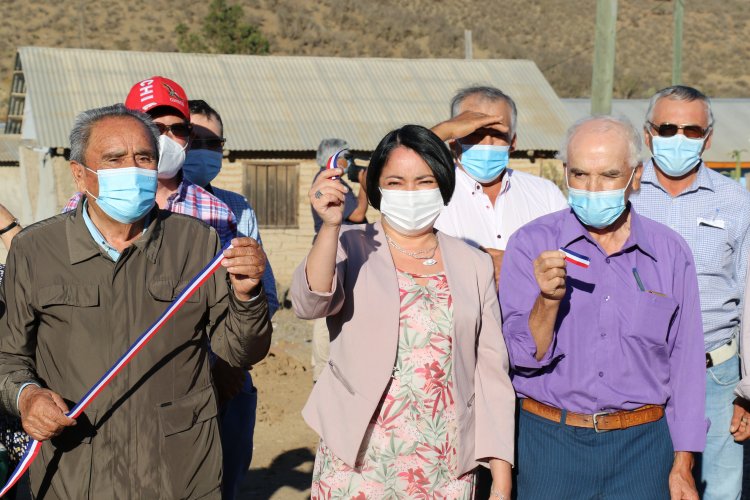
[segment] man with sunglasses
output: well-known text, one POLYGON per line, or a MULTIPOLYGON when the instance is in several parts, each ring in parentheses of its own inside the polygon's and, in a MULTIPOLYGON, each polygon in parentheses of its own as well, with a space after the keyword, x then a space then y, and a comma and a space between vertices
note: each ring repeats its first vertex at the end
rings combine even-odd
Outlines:
POLYGON ((713 116, 709 98, 696 89, 685 86, 672 86, 659 91, 651 98, 644 127, 645 140, 653 156, 645 165, 640 190, 630 200, 638 212, 670 227, 682 235, 692 250, 698 275, 706 356, 706 416, 711 422, 705 450, 694 468, 698 487, 704 499, 739 499, 741 492, 743 452, 740 442, 750 437, 750 416, 739 399, 734 405, 735 393, 750 398, 750 378, 739 384, 740 376, 738 353, 741 308, 750 244, 750 194, 737 183, 710 169, 701 159, 703 152, 710 147, 713 130, 713 116))
MULTIPOLYGON (((217 357, 212 370, 212 374, 219 400, 221 438, 224 462, 223 467, 222 500, 236 499, 242 481, 251 463, 253 452, 253 440, 257 402, 257 390, 254 386, 250 372, 241 368, 236 368, 217 357)), ((262 246, 256 215, 246 198, 238 193, 214 187, 211 183, 221 170, 223 157, 224 135, 223 123, 220 114, 203 100, 189 100, 189 106, 193 135, 183 168, 184 176, 190 181, 202 187, 227 204, 231 209, 238 221, 237 236, 253 238, 262 246)), ((271 318, 279 307, 274 276, 268 260, 261 280, 266 297, 271 318)))
POLYGON ((510 156, 516 145, 517 108, 511 97, 495 87, 470 87, 458 91, 451 101, 451 118, 433 127, 432 131, 449 144, 456 160, 456 190, 449 204, 442 212, 435 225, 437 229, 485 250, 493 258, 496 281, 499 280, 502 258, 508 239, 518 228, 540 216, 566 208, 567 204, 559 189, 549 180, 508 168, 510 156))
MULTIPOLYGON (((188 100, 185 92, 181 86, 172 80, 159 76, 155 76, 136 83, 130 90, 125 101, 126 108, 146 113, 151 117, 160 132, 159 147, 158 180, 156 203, 162 209, 195 217, 211 225, 217 232, 223 245, 229 242, 237 233, 237 220, 228 206, 208 191, 184 178, 182 170, 192 133, 188 100)), ((76 193, 64 207, 63 212, 74 210, 81 199, 81 193, 76 193)))

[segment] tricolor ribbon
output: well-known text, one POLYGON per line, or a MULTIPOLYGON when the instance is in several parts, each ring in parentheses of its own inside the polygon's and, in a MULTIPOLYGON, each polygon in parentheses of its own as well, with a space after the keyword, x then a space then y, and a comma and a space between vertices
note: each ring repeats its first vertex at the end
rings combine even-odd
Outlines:
POLYGON ((573 264, 587 269, 590 265, 590 258, 563 247, 559 250, 565 254, 565 261, 569 262, 573 264))
MULTIPOLYGON (((338 168, 338 158, 348 149, 344 148, 339 150, 330 157, 329 157, 328 161, 326 165, 326 169, 331 169, 338 168)), ((334 180, 339 178, 338 176, 330 178, 334 180)))
MULTIPOLYGON (((77 419, 91 403, 111 381, 153 337, 161 328, 210 277, 220 266, 223 259, 224 250, 232 248, 230 243, 197 275, 193 278, 178 296, 162 314, 131 346, 67 414, 70 418, 77 419)), ((4 496, 18 481, 28 469, 38 454, 41 442, 31 439, 20 462, 0 492, 0 497, 4 496)))

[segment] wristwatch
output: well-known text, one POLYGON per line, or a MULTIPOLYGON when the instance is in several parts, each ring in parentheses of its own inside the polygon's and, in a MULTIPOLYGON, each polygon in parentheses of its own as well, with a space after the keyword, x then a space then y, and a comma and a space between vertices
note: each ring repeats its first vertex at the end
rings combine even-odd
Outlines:
POLYGON ((0 236, 6 233, 12 229, 18 226, 18 221, 17 219, 13 219, 13 221, 8 225, 0 229, 0 236))

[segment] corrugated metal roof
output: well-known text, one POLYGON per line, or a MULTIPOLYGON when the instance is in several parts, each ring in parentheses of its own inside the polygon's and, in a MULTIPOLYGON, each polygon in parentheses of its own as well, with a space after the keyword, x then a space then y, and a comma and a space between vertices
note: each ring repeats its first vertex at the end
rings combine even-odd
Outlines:
POLYGON ((9 135, 0 135, 0 163, 13 163, 15 164, 20 162, 19 148, 21 143, 21 135, 9 135))
MULTIPOLYGON (((750 130, 747 126, 750 122, 750 99, 732 98, 717 98, 711 100, 715 123, 711 146, 703 155, 704 160, 711 162, 734 162, 732 152, 736 150, 745 150, 741 157, 743 161, 748 161, 750 157, 750 130)), ((640 130, 644 124, 649 101, 645 99, 615 99, 612 103, 612 110, 614 114, 624 115, 640 130)), ((590 115, 590 99, 561 99, 572 119, 576 120, 590 115)))
POLYGON ((67 146, 69 130, 76 114, 89 108, 122 102, 133 83, 156 74, 172 78, 184 87, 189 98, 204 99, 221 113, 228 139, 227 149, 239 151, 314 151, 322 138, 339 137, 346 139, 354 150, 372 150, 386 132, 408 122, 430 126, 449 117, 449 100, 457 89, 473 84, 488 84, 501 88, 515 99, 519 108, 518 148, 524 150, 555 150, 569 122, 567 111, 536 65, 527 60, 390 59, 215 55, 138 52, 22 47, 19 51, 27 86, 27 100, 33 100, 32 112, 39 144, 51 147, 67 146))

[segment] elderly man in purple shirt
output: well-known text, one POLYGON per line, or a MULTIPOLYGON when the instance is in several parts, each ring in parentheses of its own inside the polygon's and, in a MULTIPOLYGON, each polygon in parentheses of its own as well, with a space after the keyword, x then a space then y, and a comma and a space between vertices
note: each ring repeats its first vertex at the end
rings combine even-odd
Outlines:
POLYGON ((684 240, 669 228, 637 214, 627 202, 631 192, 639 188, 642 168, 639 158, 641 143, 638 132, 625 120, 603 116, 584 119, 571 127, 561 152, 569 188, 569 208, 537 219, 517 231, 508 242, 502 270, 500 298, 515 390, 522 401, 518 429, 517 498, 698 499, 692 475, 693 453, 702 451, 706 442, 705 399, 705 361, 697 279, 692 254, 684 240))

